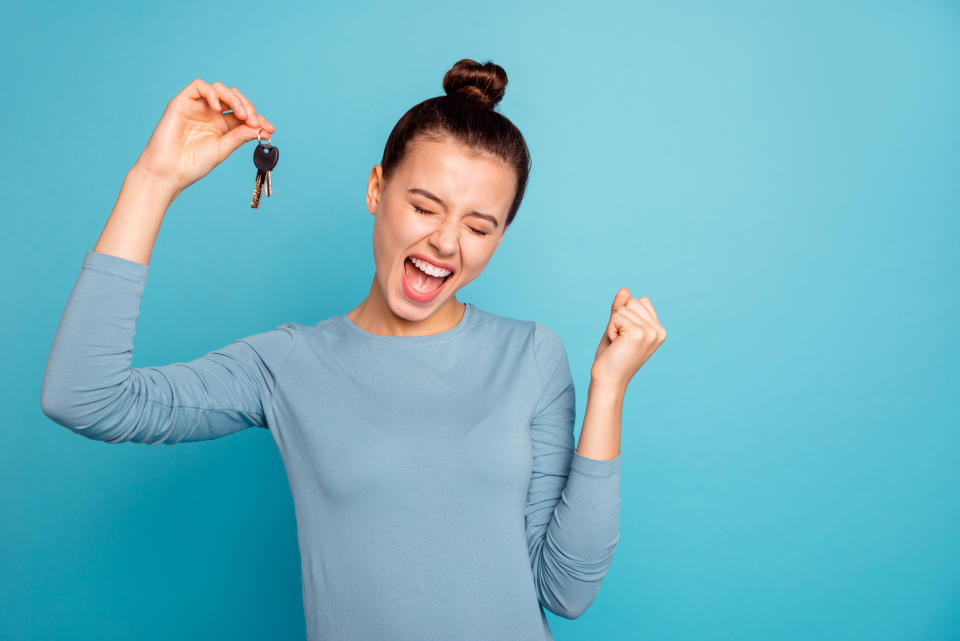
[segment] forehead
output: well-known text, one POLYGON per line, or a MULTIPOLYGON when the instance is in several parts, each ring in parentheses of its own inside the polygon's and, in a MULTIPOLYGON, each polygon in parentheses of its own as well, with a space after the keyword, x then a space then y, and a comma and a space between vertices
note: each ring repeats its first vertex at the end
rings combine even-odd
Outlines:
POLYGON ((420 140, 410 146, 400 171, 402 189, 421 188, 437 195, 451 207, 473 208, 494 213, 507 211, 513 200, 516 183, 513 169, 501 159, 485 154, 480 154, 459 143, 448 141, 434 141, 420 140))

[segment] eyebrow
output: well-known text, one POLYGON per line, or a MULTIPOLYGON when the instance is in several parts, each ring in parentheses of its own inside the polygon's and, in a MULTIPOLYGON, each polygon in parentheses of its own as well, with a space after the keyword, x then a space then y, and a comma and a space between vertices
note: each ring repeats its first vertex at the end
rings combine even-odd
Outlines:
MULTIPOLYGON (((408 192, 423 196, 436 202, 445 208, 446 208, 446 204, 437 196, 426 190, 418 188, 412 188, 408 190, 408 192)), ((493 223, 495 227, 499 227, 499 221, 494 216, 473 210, 467 213, 467 215, 474 215, 482 218, 487 219, 493 223)))

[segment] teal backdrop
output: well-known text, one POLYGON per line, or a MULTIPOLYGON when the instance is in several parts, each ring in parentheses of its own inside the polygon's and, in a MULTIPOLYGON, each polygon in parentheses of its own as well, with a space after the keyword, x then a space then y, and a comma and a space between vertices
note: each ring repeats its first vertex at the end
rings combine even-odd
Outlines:
POLYGON ((547 323, 564 339, 576 383, 579 433, 593 357, 619 286, 651 299, 670 336, 632 380, 624 406, 621 537, 613 564, 594 605, 578 621, 547 614, 558 640, 960 640, 960 406, 958 402, 958 217, 960 210, 960 4, 954 2, 435 2, 254 3, 238 2, 19 3, 5 9, 3 123, 2 319, 4 424, 0 463, 0 638, 14 640, 304 639, 304 624, 294 510, 282 462, 268 431, 253 429, 211 442, 155 446, 91 442, 50 421, 40 410, 40 386, 52 338, 86 251, 93 248, 128 171, 171 98, 195 77, 239 87, 278 128, 272 139, 282 151, 271 198, 252 211, 252 142, 182 194, 169 209, 152 260, 136 338, 135 367, 184 361, 289 320, 309 325, 357 306, 373 278, 372 219, 363 202, 367 179, 395 122, 413 104, 441 93, 442 74, 459 58, 490 59, 506 68, 510 81, 499 109, 525 134, 534 160, 528 191, 514 224, 487 269, 458 296, 494 313, 547 323))

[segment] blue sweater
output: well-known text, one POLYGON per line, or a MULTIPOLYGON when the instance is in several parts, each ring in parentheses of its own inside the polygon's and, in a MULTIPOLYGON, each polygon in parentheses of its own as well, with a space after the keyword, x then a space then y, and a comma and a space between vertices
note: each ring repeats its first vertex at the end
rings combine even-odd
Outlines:
POLYGON ((268 429, 282 456, 294 502, 302 569, 303 602, 308 641, 525 641, 553 639, 543 608, 569 620, 580 616, 595 600, 618 543, 621 456, 607 461, 583 457, 574 450, 575 391, 565 349, 558 335, 544 324, 491 314, 468 302, 459 324, 438 334, 410 337, 376 335, 361 328, 343 314, 309 326, 291 322, 238 340, 190 362, 131 368, 134 335, 148 266, 115 256, 88 251, 59 323, 42 383, 42 409, 50 419, 85 437, 105 442, 172 443, 218 438, 254 426, 268 429))

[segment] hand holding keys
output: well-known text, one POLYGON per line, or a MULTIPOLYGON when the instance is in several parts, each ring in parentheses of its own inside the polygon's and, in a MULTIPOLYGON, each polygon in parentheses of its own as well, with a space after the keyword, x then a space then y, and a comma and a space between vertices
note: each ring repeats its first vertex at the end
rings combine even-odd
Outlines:
POLYGON ((252 208, 259 208, 261 196, 261 192, 265 191, 267 197, 272 196, 272 185, 271 174, 278 161, 279 151, 277 147, 261 141, 261 132, 258 132, 258 145, 254 150, 254 163, 257 169, 255 184, 251 205, 252 208))

